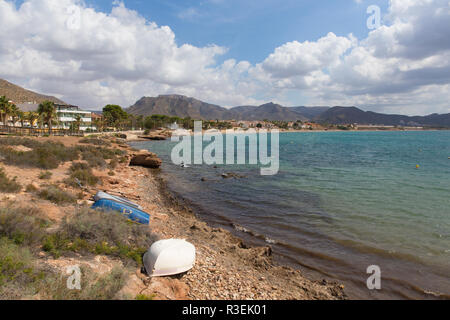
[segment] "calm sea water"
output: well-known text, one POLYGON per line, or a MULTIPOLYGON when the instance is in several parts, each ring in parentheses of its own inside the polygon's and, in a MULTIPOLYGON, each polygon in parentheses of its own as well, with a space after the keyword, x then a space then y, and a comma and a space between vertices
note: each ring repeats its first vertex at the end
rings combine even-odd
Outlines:
POLYGON ((271 244, 278 260, 298 267, 312 277, 334 279, 345 284, 351 298, 450 298, 450 131, 428 132, 321 132, 280 134, 280 172, 277 176, 261 177, 257 166, 211 166, 201 165, 183 169, 170 163, 170 152, 175 144, 171 142, 141 142, 132 144, 137 148, 150 150, 159 154, 164 161, 163 170, 171 189, 192 203, 202 217, 213 224, 232 229, 256 244, 271 244), (382 291, 369 291, 366 286, 366 268, 371 265, 379 265, 382 273, 382 291), (246 176, 241 179, 223 179, 220 175, 225 172, 233 172, 246 176))

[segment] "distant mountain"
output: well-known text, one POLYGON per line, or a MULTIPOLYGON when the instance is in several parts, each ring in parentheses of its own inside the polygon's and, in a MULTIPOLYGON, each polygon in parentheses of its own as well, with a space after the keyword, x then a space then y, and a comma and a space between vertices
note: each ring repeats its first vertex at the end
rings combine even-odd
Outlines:
POLYGON ((228 109, 192 98, 180 95, 161 95, 157 97, 143 97, 126 111, 136 115, 142 115, 147 116, 155 114, 183 117, 190 117, 194 119, 209 120, 237 120, 260 121, 264 120, 293 121, 314 121, 331 124, 349 124, 353 123, 364 124, 406 126, 437 126, 450 127, 450 114, 439 115, 437 114, 421 117, 421 116, 412 117, 401 115, 391 115, 372 112, 366 112, 355 107, 284 107, 278 104, 273 103, 269 103, 258 106, 240 106, 228 109))
POLYGON ((350 124, 352 123, 363 124, 401 126, 435 126, 450 127, 450 114, 434 114, 426 116, 410 116, 400 115, 384 114, 361 110, 355 107, 334 107, 326 111, 315 118, 316 121, 324 123, 335 124, 350 124))
POLYGON ((301 120, 306 120, 308 119, 295 111, 277 104, 270 103, 259 106, 241 106, 230 109, 228 109, 215 105, 203 102, 196 99, 179 95, 161 95, 157 97, 143 97, 132 106, 127 109, 127 112, 136 115, 142 115, 147 116, 155 114, 159 114, 171 116, 186 117, 190 117, 194 119, 211 120, 256 120, 254 121, 267 119, 272 120, 290 121, 301 120))
POLYGON ((19 104, 31 102, 31 103, 38 104, 46 100, 52 101, 52 102, 60 104, 67 104, 59 99, 55 97, 41 94, 28 90, 2 79, 0 79, 0 96, 5 96, 9 99, 13 101, 14 103, 19 104))
POLYGON ((227 119, 242 120, 255 121, 260 120, 287 121, 297 121, 295 120, 307 121, 308 118, 290 108, 284 107, 278 104, 268 103, 258 107, 254 106, 242 106, 233 108, 229 110, 230 114, 227 119))
POLYGON ((161 95, 157 97, 143 97, 127 110, 130 114, 147 116, 156 114, 172 116, 176 116, 184 118, 189 117, 196 119, 206 120, 211 119, 223 119, 223 115, 227 113, 227 109, 211 104, 205 103, 196 99, 178 95, 161 95))
POLYGON ((319 116, 330 109, 330 107, 306 107, 303 106, 299 107, 295 107, 289 108, 293 111, 299 113, 305 117, 309 119, 313 119, 319 116))

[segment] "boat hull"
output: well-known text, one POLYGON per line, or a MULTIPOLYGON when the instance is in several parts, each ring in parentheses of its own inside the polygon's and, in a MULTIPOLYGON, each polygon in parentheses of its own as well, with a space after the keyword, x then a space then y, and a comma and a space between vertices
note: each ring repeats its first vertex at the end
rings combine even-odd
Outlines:
POLYGON ((122 214, 131 220, 145 225, 149 225, 150 219, 150 215, 147 213, 134 207, 112 200, 108 199, 101 199, 96 201, 91 208, 106 211, 113 211, 118 212, 122 214))

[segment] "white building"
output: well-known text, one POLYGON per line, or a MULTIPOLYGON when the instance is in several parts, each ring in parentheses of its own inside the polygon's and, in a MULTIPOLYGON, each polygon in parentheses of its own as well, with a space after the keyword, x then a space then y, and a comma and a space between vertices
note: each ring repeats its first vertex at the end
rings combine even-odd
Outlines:
POLYGON ((89 128, 92 128, 92 113, 89 111, 84 111, 79 108, 80 107, 68 105, 59 105, 55 105, 58 117, 58 128, 63 129, 71 129, 79 116, 81 121, 80 130, 85 131, 89 128))

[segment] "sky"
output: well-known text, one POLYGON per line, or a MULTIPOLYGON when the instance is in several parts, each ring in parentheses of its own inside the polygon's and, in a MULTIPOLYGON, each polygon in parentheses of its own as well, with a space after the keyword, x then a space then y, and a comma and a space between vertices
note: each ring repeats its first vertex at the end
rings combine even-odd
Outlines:
POLYGON ((226 107, 242 105, 258 105, 271 101, 287 106, 357 106, 365 110, 413 115, 450 112, 450 0, 285 0, 281 1, 269 0, 123 0, 0 0, 0 68, 0 77, 31 90, 56 96, 69 103, 95 110, 113 102, 127 108, 143 96, 178 93, 226 107), (374 11, 367 12, 369 8, 379 8, 379 24, 372 24, 374 11))

